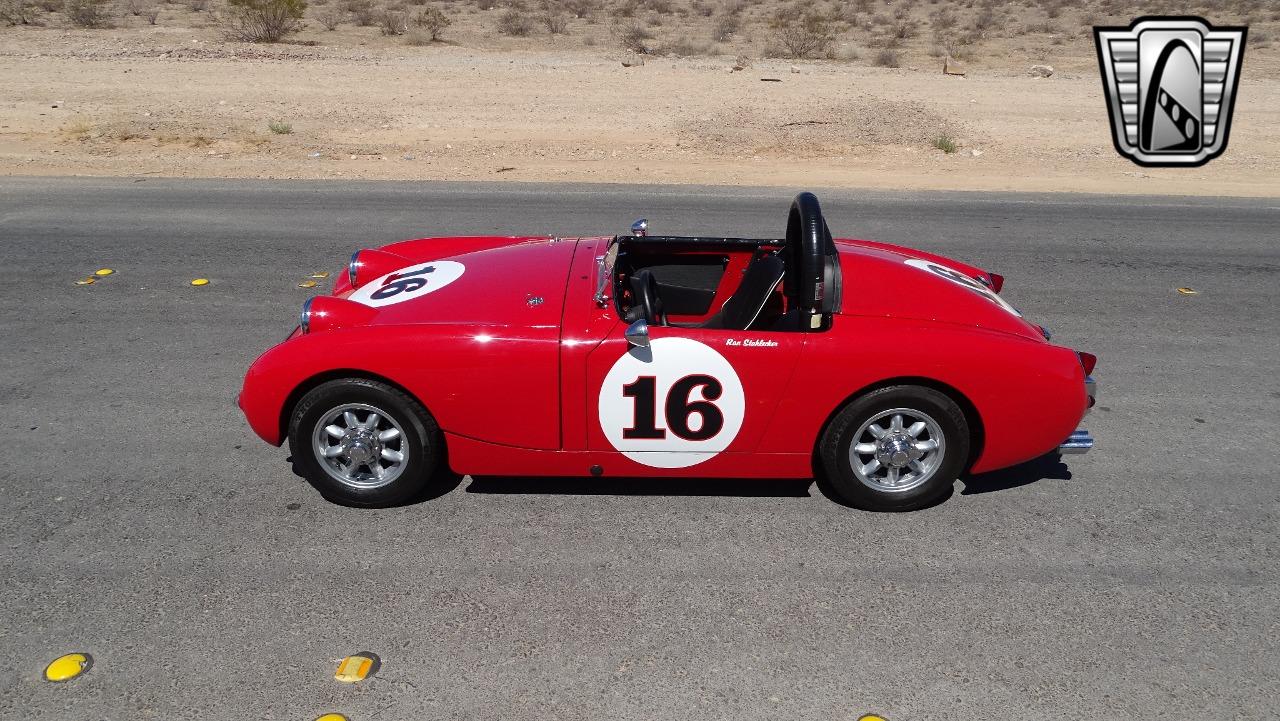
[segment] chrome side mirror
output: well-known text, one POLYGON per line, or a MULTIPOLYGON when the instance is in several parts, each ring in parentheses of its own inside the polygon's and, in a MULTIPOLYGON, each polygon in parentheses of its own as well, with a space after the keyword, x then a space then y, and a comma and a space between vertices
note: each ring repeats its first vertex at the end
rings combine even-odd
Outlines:
POLYGON ((631 235, 639 237, 647 236, 648 226, 648 220, 643 218, 635 221, 631 226, 631 235))
POLYGON ((648 325, 645 319, 639 319, 630 324, 623 335, 631 346, 648 348, 650 344, 648 325))

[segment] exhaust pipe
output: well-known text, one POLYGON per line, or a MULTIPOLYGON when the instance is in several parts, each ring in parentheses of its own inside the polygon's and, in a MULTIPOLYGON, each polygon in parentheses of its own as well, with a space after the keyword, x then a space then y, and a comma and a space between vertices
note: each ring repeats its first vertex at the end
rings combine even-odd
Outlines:
POLYGON ((1083 454, 1091 450, 1094 444, 1094 440, 1087 430, 1079 429, 1071 434, 1068 439, 1061 444, 1058 448, 1059 453, 1064 454, 1083 454))

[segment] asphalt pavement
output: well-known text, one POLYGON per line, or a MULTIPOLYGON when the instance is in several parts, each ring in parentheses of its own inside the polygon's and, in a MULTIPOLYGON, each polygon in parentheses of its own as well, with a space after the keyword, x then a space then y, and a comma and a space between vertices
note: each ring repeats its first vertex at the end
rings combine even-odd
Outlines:
POLYGON ((1085 423, 1098 439, 1094 452, 967 479, 944 504, 909 514, 873 514, 842 507, 807 482, 467 479, 442 498, 395 509, 357 510, 328 504, 290 470, 286 453, 252 436, 233 400, 250 360, 293 328, 310 273, 339 270, 353 249, 421 235, 488 233, 608 234, 647 216, 653 233, 781 235, 793 188, 749 190, 677 187, 0 178, 0 585, 0 719, 311 719, 333 710, 355 721, 407 719, 677 720, 852 719, 875 711, 894 721, 937 719, 1273 719, 1280 704, 1280 537, 1277 526, 1280 455, 1280 202, 1257 200, 818 191, 835 234, 908 244, 972 262, 1006 276, 1004 296, 1062 343, 1098 354, 1099 405, 1085 423), (68 650, 93 654, 90 672, 63 685, 43 682, 43 665, 68 650), (333 681, 339 658, 366 649, 382 657, 381 670, 356 686, 333 681), (105 266, 117 272, 86 287, 73 282, 105 266))

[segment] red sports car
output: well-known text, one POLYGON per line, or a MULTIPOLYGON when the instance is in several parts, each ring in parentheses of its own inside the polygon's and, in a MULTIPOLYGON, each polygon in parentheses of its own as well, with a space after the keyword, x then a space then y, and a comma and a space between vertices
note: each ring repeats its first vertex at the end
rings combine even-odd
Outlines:
POLYGON ((815 195, 803 192, 792 202, 783 239, 651 236, 642 220, 628 234, 612 237, 445 237, 410 240, 356 252, 331 294, 307 301, 297 330, 252 363, 238 401, 255 433, 276 446, 288 439, 295 465, 325 497, 348 504, 372 506, 402 503, 451 474, 641 477, 806 478, 819 474, 850 504, 873 510, 917 509, 942 497, 960 475, 1000 469, 1054 451, 1087 452, 1094 440, 1077 426, 1094 401, 1094 356, 1049 343, 1047 333, 1000 298, 1001 276, 953 260, 885 243, 832 238, 815 195))

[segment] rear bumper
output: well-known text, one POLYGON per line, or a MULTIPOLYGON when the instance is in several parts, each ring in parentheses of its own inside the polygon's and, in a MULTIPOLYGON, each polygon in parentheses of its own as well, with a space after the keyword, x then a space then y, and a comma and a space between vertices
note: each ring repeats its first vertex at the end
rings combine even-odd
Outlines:
MULTIPOLYGON (((1078 429, 1069 436, 1058 448, 1060 454, 1085 454, 1094 447, 1094 439, 1086 429, 1078 429)), ((1097 390, 1097 382, 1089 375, 1085 380, 1085 387, 1088 398, 1086 412, 1086 416, 1096 402, 1097 390)))

